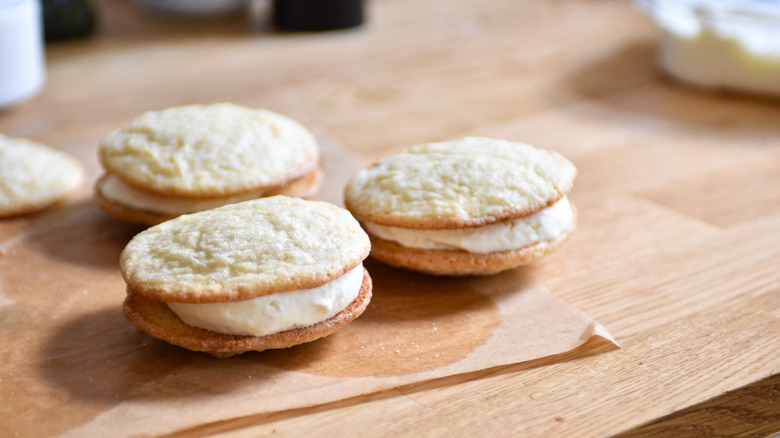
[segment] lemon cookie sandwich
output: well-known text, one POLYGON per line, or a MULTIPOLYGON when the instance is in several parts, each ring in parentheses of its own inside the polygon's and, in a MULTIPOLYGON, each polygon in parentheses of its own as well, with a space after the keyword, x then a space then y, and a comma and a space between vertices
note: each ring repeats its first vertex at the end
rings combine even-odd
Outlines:
POLYGON ((263 109, 255 109, 229 103, 207 105, 189 105, 144 113, 107 135, 99 145, 99 160, 106 172, 95 184, 94 199, 97 205, 108 213, 120 219, 153 225, 180 215, 209 209, 232 203, 279 194, 305 198, 313 196, 319 190, 321 174, 319 148, 312 134, 302 125, 288 117, 263 109))
POLYGON ((78 187, 83 180, 83 169, 80 163, 68 154, 32 140, 21 138, 12 138, 0 134, 0 218, 8 217, 38 211, 57 203, 78 187))
POLYGON ((282 196, 274 196, 229 205, 176 218, 145 230, 131 240, 121 254, 120 269, 128 287, 123 309, 126 318, 139 328, 154 337, 191 350, 207 352, 217 357, 227 357, 247 351, 284 348, 315 340, 333 333, 359 316, 370 302, 372 288, 371 278, 362 263, 371 250, 369 238, 349 212, 332 204, 282 196))
POLYGON ((420 145, 380 161, 352 176, 345 189, 345 205, 361 223, 372 239, 371 256, 392 265, 433 274, 448 275, 492 274, 528 263, 557 249, 575 230, 575 210, 566 197, 572 186, 576 173, 575 166, 558 153, 539 149, 522 143, 490 138, 468 137, 456 140, 420 145))

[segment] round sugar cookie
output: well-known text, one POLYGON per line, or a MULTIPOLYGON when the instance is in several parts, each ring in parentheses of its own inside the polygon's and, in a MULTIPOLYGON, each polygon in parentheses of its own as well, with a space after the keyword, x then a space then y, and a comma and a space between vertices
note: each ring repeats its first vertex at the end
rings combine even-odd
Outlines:
POLYGON ((312 172, 318 164, 320 155, 317 143, 309 131, 293 119, 268 110, 251 108, 229 103, 218 103, 207 105, 188 105, 144 113, 106 136, 99 145, 99 159, 104 169, 132 187, 165 196, 192 198, 221 197, 276 187, 312 172))
POLYGON ((34 141, 22 138, 11 138, 0 134, 0 218, 28 213, 40 210, 55 204, 80 185, 83 179, 83 168, 78 161, 66 153, 34 141))
POLYGON ((318 287, 342 275, 362 262, 370 252, 370 239, 348 211, 329 203, 281 196, 274 196, 229 205, 172 219, 141 232, 128 243, 120 257, 120 269, 128 287, 139 294, 161 302, 210 303, 244 300, 274 293, 318 287))
MULTIPOLYGON (((142 330, 158 339, 196 351, 204 351, 218 357, 226 357, 246 351, 288 347, 329 335, 361 315, 371 299, 372 282, 368 272, 361 264, 370 251, 370 239, 349 212, 332 204, 282 196, 274 196, 229 205, 176 218, 145 230, 131 239, 120 256, 120 269, 127 284, 127 295, 123 308, 126 318, 142 330), (323 315, 324 321, 301 323, 301 316, 295 310, 301 302, 273 299, 273 314, 293 322, 284 326, 292 328, 259 336, 243 335, 211 330, 186 324, 167 304, 173 302, 197 305, 208 303, 227 303, 242 305, 243 301, 271 295, 283 295, 288 292, 317 306, 327 306, 317 294, 307 298, 302 297, 341 277, 356 268, 363 270, 359 292, 354 288, 345 309, 323 315)), ((230 312, 221 314, 220 318, 245 318, 230 312)))
POLYGON ((451 229, 476 227, 528 216, 556 202, 571 190, 576 173, 576 167, 561 155, 555 152, 539 149, 522 143, 490 138, 467 137, 456 140, 420 145, 384 159, 354 175, 345 187, 345 206, 359 219, 382 225, 418 229, 451 229))
POLYGON ((490 138, 467 137, 450 141, 420 145, 384 159, 354 175, 345 188, 345 206, 362 222, 372 241, 371 256, 391 265, 437 275, 483 275, 492 274, 528 263, 554 251, 568 239, 576 228, 576 210, 565 196, 571 190, 576 173, 575 166, 558 153, 535 148, 522 143, 490 138))

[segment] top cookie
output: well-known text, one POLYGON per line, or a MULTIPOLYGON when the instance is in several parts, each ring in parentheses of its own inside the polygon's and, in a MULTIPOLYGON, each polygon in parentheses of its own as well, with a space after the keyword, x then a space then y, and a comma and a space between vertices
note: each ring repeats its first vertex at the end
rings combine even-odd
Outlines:
POLYGON ((355 267, 367 257, 370 250, 369 238, 348 211, 329 203, 281 196, 275 196, 234 204, 180 217, 150 228, 134 237, 123 251, 120 260, 121 271, 130 289, 153 300, 199 303, 243 300, 273 293, 318 287, 338 277, 355 267))
POLYGON ((506 220, 528 216, 552 204, 570 191, 576 174, 576 167, 561 155, 555 152, 543 150, 521 143, 489 138, 469 137, 457 140, 419 145, 393 156, 383 159, 352 177, 345 189, 345 204, 357 217, 377 224, 407 228, 430 229, 447 229, 477 227, 506 220))
POLYGON ((315 139, 307 129, 292 119, 267 110, 250 108, 228 103, 207 105, 189 105, 145 113, 107 135, 101 143, 99 153, 100 162, 106 170, 135 188, 170 196, 201 198, 226 196, 279 185, 308 173, 316 168, 320 155, 315 139))
POLYGON ((0 217, 4 217, 36 211, 55 203, 61 199, 82 182, 83 170, 79 162, 66 153, 27 139, 19 138, 12 138, 0 135, 0 217))

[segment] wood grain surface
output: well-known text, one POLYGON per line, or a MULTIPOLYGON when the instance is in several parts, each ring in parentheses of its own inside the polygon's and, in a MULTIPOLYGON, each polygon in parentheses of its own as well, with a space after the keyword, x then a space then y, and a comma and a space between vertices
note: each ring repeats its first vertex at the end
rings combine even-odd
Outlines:
POLYGON ((47 45, 48 82, 44 93, 32 100, 0 113, 0 132, 10 136, 27 136, 73 153, 85 166, 91 179, 100 175, 95 146, 107 131, 141 112, 180 104, 228 101, 275 110, 293 116, 325 138, 370 161, 418 143, 474 135, 503 137, 562 152, 580 169, 571 198, 579 211, 579 230, 552 263, 541 260, 531 274, 557 296, 605 325, 622 346, 620 350, 536 368, 513 366, 439 380, 307 409, 235 419, 175 433, 175 437, 320 436, 528 436, 766 437, 780 430, 780 100, 694 89, 666 79, 657 66, 657 30, 628 0, 457 0, 369 0, 366 25, 353 30, 321 33, 280 32, 270 26, 268 3, 256 1, 249 15, 194 19, 156 16, 142 11, 130 0, 97 0, 98 29, 92 37, 47 45))

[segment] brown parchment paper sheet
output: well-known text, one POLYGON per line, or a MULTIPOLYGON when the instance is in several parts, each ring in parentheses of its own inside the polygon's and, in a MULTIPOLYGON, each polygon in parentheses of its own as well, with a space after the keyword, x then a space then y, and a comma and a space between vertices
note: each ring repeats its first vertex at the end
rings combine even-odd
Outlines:
MULTIPOLYGON (((486 278, 436 278, 399 270, 368 259, 366 265, 374 280, 374 299, 362 317, 329 338, 285 350, 247 353, 224 360, 172 346, 147 336, 123 319, 120 307, 126 290, 117 266, 119 254, 129 239, 144 228, 109 218, 91 203, 89 186, 71 200, 39 214, 0 222, 0 386, 0 437, 120 437, 162 434, 221 420, 317 405, 409 384, 521 362, 545 363, 593 354, 592 344, 617 346, 604 328, 587 316, 560 301, 530 277, 533 265, 486 278)), ((326 181, 318 198, 340 204, 342 186, 363 163, 326 138, 323 147, 326 181)))

